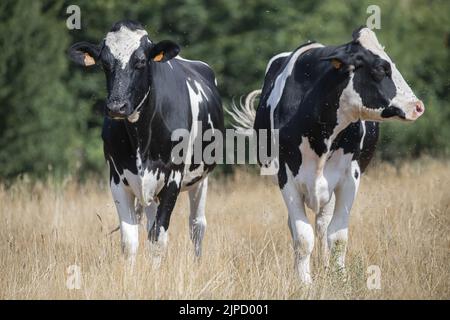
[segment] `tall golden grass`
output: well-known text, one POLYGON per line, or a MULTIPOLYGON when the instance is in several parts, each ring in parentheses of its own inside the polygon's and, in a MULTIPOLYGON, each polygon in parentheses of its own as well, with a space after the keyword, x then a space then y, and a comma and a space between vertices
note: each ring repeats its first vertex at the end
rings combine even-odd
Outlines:
POLYGON ((0 186, 0 299, 111 299, 318 299, 387 299, 428 298, 450 299, 450 235, 449 231, 450 179, 450 163, 425 159, 397 167, 382 164, 372 167, 362 179, 361 188, 351 216, 349 249, 347 254, 348 280, 344 282, 319 266, 317 256, 313 260, 313 285, 308 288, 302 287, 297 280, 294 269, 292 245, 287 225, 287 213, 278 188, 267 179, 241 171, 229 180, 211 178, 207 204, 208 227, 204 241, 204 254, 200 263, 193 258, 193 248, 188 235, 188 203, 186 193, 181 196, 173 213, 169 233, 169 244, 167 254, 159 269, 153 269, 143 226, 138 259, 133 272, 127 269, 120 252, 119 233, 109 234, 119 223, 106 182, 91 182, 82 185, 68 181, 60 187, 48 183, 33 183, 19 182, 8 188, 0 186), (381 268, 381 290, 367 289, 367 268, 372 264, 381 268), (82 280, 80 289, 69 289, 66 285, 69 265, 78 265, 81 269, 82 280))

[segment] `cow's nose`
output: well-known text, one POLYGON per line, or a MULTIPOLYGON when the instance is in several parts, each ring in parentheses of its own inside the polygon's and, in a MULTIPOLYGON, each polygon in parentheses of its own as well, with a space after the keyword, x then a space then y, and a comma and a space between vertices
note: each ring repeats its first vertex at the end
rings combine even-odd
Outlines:
POLYGON ((128 106, 127 102, 116 102, 112 103, 109 103, 107 106, 109 115, 112 117, 123 117, 127 115, 127 112, 128 106))
POLYGON ((415 109, 416 113, 420 114, 424 113, 425 108, 423 103, 422 101, 418 101, 416 104, 415 109))
POLYGON ((424 112, 425 110, 424 103, 420 100, 415 103, 415 107, 414 112, 417 118, 421 116, 424 112))

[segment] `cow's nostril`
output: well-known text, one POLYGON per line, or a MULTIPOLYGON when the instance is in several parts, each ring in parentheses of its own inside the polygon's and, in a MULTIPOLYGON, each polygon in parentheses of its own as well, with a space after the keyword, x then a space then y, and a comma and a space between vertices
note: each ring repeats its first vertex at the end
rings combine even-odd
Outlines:
POLYGON ((127 105, 128 104, 124 103, 119 107, 119 112, 124 113, 126 110, 127 105))
POLYGON ((420 102, 416 103, 416 112, 420 114, 424 112, 424 106, 423 102, 419 101, 420 102))
POLYGON ((114 117, 119 118, 127 115, 128 109, 128 103, 126 102, 114 102, 112 103, 107 105, 108 110, 108 114, 112 117, 114 117))

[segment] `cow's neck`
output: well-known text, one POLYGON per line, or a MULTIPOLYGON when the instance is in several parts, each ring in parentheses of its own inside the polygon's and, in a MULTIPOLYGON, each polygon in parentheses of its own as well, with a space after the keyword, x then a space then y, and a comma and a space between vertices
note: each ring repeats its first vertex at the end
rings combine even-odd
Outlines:
POLYGON ((300 107, 298 116, 305 117, 304 110, 309 110, 305 120, 308 123, 306 132, 302 132, 310 141, 312 147, 319 157, 323 154, 329 152, 331 145, 339 133, 343 130, 354 120, 347 116, 340 107, 340 98, 344 89, 348 83, 348 75, 339 74, 334 71, 331 71, 325 75, 314 85, 314 89, 308 93, 304 100, 306 104, 304 108, 300 107))
POLYGON ((298 133, 296 136, 303 136, 309 140, 310 149, 318 156, 308 159, 316 162, 316 171, 315 175, 319 177, 323 174, 323 170, 331 152, 331 147, 339 133, 343 131, 351 122, 356 120, 349 117, 340 109, 340 98, 344 89, 348 83, 348 75, 337 73, 333 70, 331 70, 315 83, 314 89, 309 92, 301 104, 306 104, 299 107, 297 117, 302 125, 297 127, 298 133))
POLYGON ((139 118, 136 122, 131 122, 125 119, 125 124, 127 131, 130 143, 133 149, 139 154, 139 158, 144 161, 148 159, 150 150, 150 144, 152 133, 151 123, 153 116, 153 108, 151 108, 151 96, 149 95, 144 103, 140 111, 139 118))

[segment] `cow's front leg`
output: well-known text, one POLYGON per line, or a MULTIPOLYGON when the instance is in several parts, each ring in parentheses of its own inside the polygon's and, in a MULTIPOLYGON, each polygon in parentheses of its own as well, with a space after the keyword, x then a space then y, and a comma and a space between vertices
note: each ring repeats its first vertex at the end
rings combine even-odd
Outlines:
POLYGON ((111 184, 110 186, 114 202, 119 216, 121 237, 122 250, 131 263, 134 264, 136 254, 139 246, 138 229, 139 222, 135 212, 135 197, 129 189, 121 182, 115 185, 114 179, 111 179, 111 184))
POLYGON ((318 242, 318 249, 319 261, 325 268, 328 267, 329 255, 327 240, 327 230, 333 215, 335 204, 335 197, 334 192, 329 202, 322 207, 319 212, 316 216, 315 225, 315 230, 316 238, 318 242))
POLYGON ((191 240, 193 241, 196 256, 199 257, 201 256, 202 246, 202 242, 206 228, 206 221, 205 210, 206 200, 208 181, 208 176, 202 181, 200 182, 192 188, 189 192, 190 206, 189 227, 191 240))
POLYGON ((358 190, 360 173, 359 167, 356 161, 352 161, 351 165, 342 180, 338 185, 335 191, 336 200, 334 213, 327 231, 328 239, 328 244, 331 254, 331 267, 336 271, 340 271, 345 272, 345 257, 347 248, 348 236, 348 228, 350 213, 352 206, 358 190))
POLYGON ((288 181, 281 191, 288 210, 288 224, 293 240, 295 259, 295 265, 301 282, 309 285, 312 281, 310 271, 310 258, 314 244, 314 232, 312 227, 307 218, 304 203, 294 183, 288 180, 288 181))
POLYGON ((158 206, 158 204, 156 201, 152 201, 150 205, 146 206, 144 209, 146 216, 147 222, 146 226, 147 232, 148 235, 153 227, 154 227, 155 223, 158 206))
POLYGON ((180 191, 180 189, 177 183, 172 182, 165 186, 159 194, 158 196, 159 202, 157 209, 155 221, 148 234, 148 238, 152 244, 157 244, 158 248, 163 250, 166 248, 168 241, 168 231, 170 220, 171 215, 180 191))

